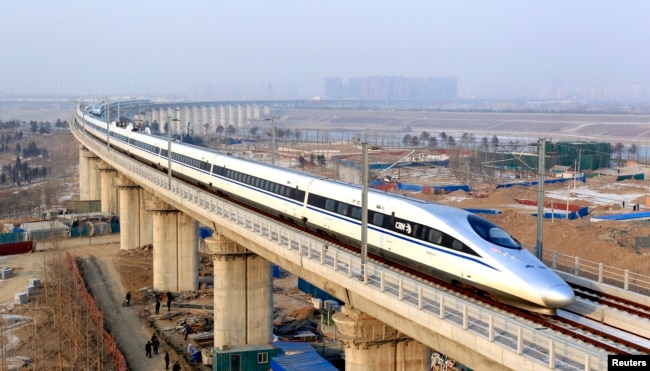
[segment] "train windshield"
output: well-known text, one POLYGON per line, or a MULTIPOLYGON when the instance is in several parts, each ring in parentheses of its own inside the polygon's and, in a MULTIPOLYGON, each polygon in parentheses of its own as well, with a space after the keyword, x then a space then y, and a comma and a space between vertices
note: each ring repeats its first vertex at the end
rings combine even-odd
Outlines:
POLYGON ((468 221, 471 226, 478 235, 485 240, 492 243, 506 248, 515 249, 521 249, 521 244, 504 230, 489 221, 472 214, 468 215, 468 221))

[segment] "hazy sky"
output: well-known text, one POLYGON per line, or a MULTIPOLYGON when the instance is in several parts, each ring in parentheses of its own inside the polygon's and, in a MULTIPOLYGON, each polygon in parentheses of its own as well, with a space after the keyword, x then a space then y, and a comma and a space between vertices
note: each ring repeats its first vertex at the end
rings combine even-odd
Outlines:
POLYGON ((458 76, 459 89, 485 84, 514 83, 539 85, 602 86, 650 82, 650 49, 645 38, 650 36, 650 1, 578 1, 556 0, 530 1, 407 1, 362 0, 294 1, 208 1, 122 0, 100 1, 7 0, 0 3, 0 93, 60 93, 63 89, 68 94, 182 93, 192 84, 272 83, 292 81, 307 95, 322 93, 324 78, 330 76, 349 78, 381 75, 415 77, 458 76))

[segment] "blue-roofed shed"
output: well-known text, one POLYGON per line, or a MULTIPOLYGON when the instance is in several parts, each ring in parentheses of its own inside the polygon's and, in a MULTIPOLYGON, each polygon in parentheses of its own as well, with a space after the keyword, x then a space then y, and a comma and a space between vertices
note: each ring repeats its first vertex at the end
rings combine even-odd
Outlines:
POLYGON ((313 351, 292 355, 276 356, 271 359, 271 370, 276 371, 302 371, 306 370, 315 371, 338 371, 338 369, 319 355, 316 351, 312 350, 313 351))
POLYGON ((244 345, 223 349, 213 348, 213 356, 212 367, 213 371, 247 370, 248 371, 265 371, 269 370, 269 360, 280 353, 280 349, 267 344, 261 345, 244 345))

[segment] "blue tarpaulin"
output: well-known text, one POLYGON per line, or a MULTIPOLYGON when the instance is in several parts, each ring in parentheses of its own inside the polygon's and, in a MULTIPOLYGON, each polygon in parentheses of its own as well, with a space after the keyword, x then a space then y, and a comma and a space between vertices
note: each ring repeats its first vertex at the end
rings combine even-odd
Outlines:
MULTIPOLYGON (((576 181, 586 182, 586 178, 584 177, 568 178, 564 178, 546 179, 543 184, 554 184, 577 180, 576 181)), ((539 181, 531 181, 529 182, 517 182, 500 184, 496 186, 497 189, 504 188, 509 188, 513 186, 537 186, 539 181)))
POLYGON ((207 227, 200 227, 199 230, 199 236, 204 239, 212 236, 213 234, 213 230, 207 227))
POLYGON ((463 210, 476 214, 487 214, 496 215, 501 213, 501 211, 493 209, 475 209, 467 208, 463 210))
POLYGON ((618 221, 629 220, 640 219, 638 220, 646 219, 650 219, 650 212, 636 212, 634 213, 628 213, 611 215, 595 216, 591 216, 591 221, 598 221, 605 220, 618 221))
POLYGON ((341 304, 342 306, 343 302, 338 299, 301 278, 298 278, 298 288, 302 291, 310 295, 315 298, 318 298, 324 301, 327 300, 334 300, 341 304))

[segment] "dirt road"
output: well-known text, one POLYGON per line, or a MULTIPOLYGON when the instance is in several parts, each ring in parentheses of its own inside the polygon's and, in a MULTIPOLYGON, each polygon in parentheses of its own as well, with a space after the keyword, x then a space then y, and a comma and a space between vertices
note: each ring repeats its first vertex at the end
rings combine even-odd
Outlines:
POLYGON ((145 345, 153 333, 152 329, 146 326, 146 320, 138 315, 143 305, 122 306, 126 291, 115 265, 116 256, 120 253, 119 234, 99 237, 67 239, 53 245, 49 243, 37 244, 37 253, 0 257, 0 267, 8 266, 14 268, 15 276, 9 279, 0 280, 0 305, 11 306, 15 292, 24 291, 29 279, 33 277, 44 279, 45 256, 55 248, 69 252, 82 259, 81 269, 85 272, 87 285, 102 311, 105 319, 115 340, 124 354, 130 370, 164 370, 165 365, 163 357, 166 351, 170 352, 170 367, 178 358, 175 352, 162 341, 158 354, 151 358, 145 357, 145 345))

